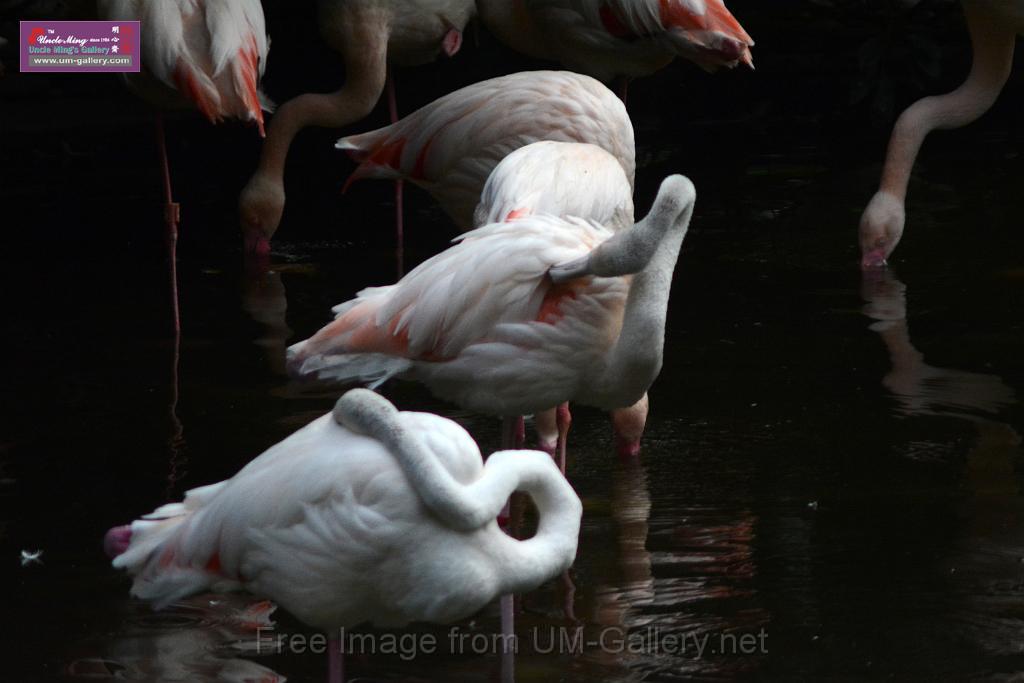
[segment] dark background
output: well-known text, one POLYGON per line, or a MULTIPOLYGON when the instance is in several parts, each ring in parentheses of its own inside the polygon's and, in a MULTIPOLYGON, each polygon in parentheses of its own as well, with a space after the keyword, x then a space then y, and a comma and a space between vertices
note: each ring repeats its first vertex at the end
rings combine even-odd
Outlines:
MULTIPOLYGON (((652 391, 652 418, 642 464, 650 471, 652 550, 699 555, 719 541, 722 529, 753 527, 755 573, 748 577, 729 540, 709 569, 693 569, 707 585, 746 588, 753 597, 702 599, 698 611, 720 614, 724 624, 770 612, 774 655, 758 672, 786 676, 1012 673, 1021 670, 1019 506, 970 505, 971 421, 927 415, 902 420, 882 380, 890 360, 862 312, 856 234, 859 212, 875 190, 891 124, 901 109, 920 96, 952 90, 968 73, 970 47, 959 3, 925 0, 909 11, 899 3, 819 0, 735 0, 728 5, 755 40, 756 69, 707 74, 681 61, 629 89, 638 150, 637 208, 642 215, 666 173, 692 176, 700 196, 671 299, 666 367, 652 391), (1009 535, 990 549, 974 521, 988 514, 1009 535), (707 522, 707 536, 688 540, 694 523, 707 522)), ((0 79, 0 278, 5 312, 3 381, 0 390, 0 574, 14 573, 2 611, 15 634, 0 641, 4 680, 52 680, 72 659, 105 654, 142 613, 98 549, 103 531, 195 486, 229 476, 255 455, 328 407, 333 395, 295 396, 278 373, 283 346, 318 329, 331 306, 364 286, 392 281, 391 185, 366 181, 339 195, 353 164, 332 146, 337 137, 386 124, 386 107, 346 130, 306 130, 292 146, 285 180, 288 200, 273 259, 287 290, 287 327, 270 336, 243 278, 235 202, 259 155, 256 130, 234 123, 212 126, 195 114, 168 115, 168 146, 182 219, 179 249, 183 324, 180 364, 171 366, 160 184, 152 112, 113 75, 18 75, 15 49, 17 18, 86 18, 88 3, 0 1, 3 75, 0 79), (44 565, 20 569, 19 550, 45 548, 44 565), (171 377, 180 369, 180 399, 171 396, 171 377)), ((935 366, 998 374, 1012 388, 1024 386, 1020 357, 1020 118, 1024 81, 1017 69, 992 111, 967 129, 929 135, 910 188, 908 230, 894 263, 907 285, 914 342, 935 366)), ((314 2, 265 2, 272 42, 264 90, 279 103, 301 92, 336 90, 344 68, 316 31, 314 2)), ((591 502, 579 562, 582 587, 610 553, 613 468, 605 417, 580 410, 573 428, 579 440, 571 480, 591 502)), ((398 72, 399 108, 403 114, 465 84, 542 64, 524 60, 472 25, 456 58, 398 72)), ((454 234, 427 194, 407 189, 406 240, 412 264, 440 250, 454 234)), ((399 402, 467 420, 485 451, 497 444, 494 420, 460 414, 414 387, 396 385, 388 393, 399 402)), ((307 666, 319 678, 320 662, 284 660, 285 673, 307 666)), ((997 416, 1021 430, 1018 401, 997 416)), ((681 599, 665 613, 690 613, 690 603, 681 599)), ((1017 462, 1000 479, 1018 485, 1017 462)))

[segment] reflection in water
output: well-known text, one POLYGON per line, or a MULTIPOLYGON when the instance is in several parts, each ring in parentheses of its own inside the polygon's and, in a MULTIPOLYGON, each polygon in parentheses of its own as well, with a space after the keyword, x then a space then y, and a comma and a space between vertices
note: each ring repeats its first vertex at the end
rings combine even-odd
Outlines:
POLYGON ((285 375, 285 351, 288 339, 292 333, 286 322, 287 306, 286 290, 281 278, 281 270, 264 270, 246 269, 241 285, 241 301, 243 310, 256 322, 263 326, 264 332, 254 340, 255 344, 264 349, 268 367, 276 375, 285 375))
MULTIPOLYGON (((1021 459, 1021 436, 1010 426, 993 417, 1016 401, 1014 391, 998 376, 930 366, 911 342, 907 322, 906 286, 887 268, 865 270, 862 286, 866 314, 877 321, 870 328, 879 333, 888 350, 893 368, 882 381, 898 401, 898 413, 903 416, 948 416, 970 421, 978 436, 966 455, 963 496, 958 512, 963 521, 952 552, 937 564, 946 584, 945 593, 953 602, 943 624, 945 638, 952 634, 964 637, 979 652, 1004 656, 1022 654, 1020 636, 1024 628, 1020 606, 1024 603, 1024 534, 1020 522, 1024 513, 1015 466, 1021 459)), ((943 444, 915 442, 910 445, 915 456, 925 450, 942 450, 943 444)))
POLYGON ((179 375, 181 334, 179 329, 174 335, 172 351, 172 362, 170 384, 170 393, 168 410, 170 425, 170 433, 168 439, 168 454, 169 468, 166 488, 164 494, 165 498, 173 498, 177 482, 185 475, 187 462, 185 450, 184 427, 177 413, 179 397, 179 375))
POLYGON ((999 376, 935 367, 927 364, 922 353, 911 344, 907 320, 906 287, 888 267, 864 269, 862 283, 862 295, 866 302, 863 313, 876 321, 870 328, 879 334, 889 352, 892 369, 883 379, 883 384, 899 402, 899 413, 905 415, 943 415, 974 419, 981 414, 994 414, 1015 402, 1014 392, 999 376))
MULTIPOLYGON (((125 622, 125 632, 106 637, 102 645, 102 656, 77 659, 68 665, 66 674, 73 679, 115 678, 130 680, 161 681, 217 681, 227 683, 282 683, 286 678, 255 662, 237 657, 242 654, 254 655, 257 650, 257 627, 263 640, 273 636, 267 603, 252 603, 252 598, 236 595, 212 598, 208 595, 188 599, 159 612, 149 612, 147 607, 135 604, 141 615, 125 622)), ((264 651, 271 652, 270 643, 265 643, 264 651)))
POLYGON ((760 658, 727 651, 730 634, 756 633, 769 622, 767 611, 745 602, 757 597, 753 584, 757 573, 753 554, 756 519, 750 512, 737 512, 711 507, 675 508, 652 520, 648 476, 642 461, 622 462, 613 484, 611 507, 617 530, 620 583, 598 587, 593 620, 600 633, 624 633, 628 642, 643 644, 635 651, 617 652, 598 649, 587 654, 607 666, 627 666, 635 676, 645 679, 652 675, 697 675, 726 676, 757 669, 760 658), (657 534, 659 551, 648 551, 648 542, 657 534), (698 656, 698 640, 708 649, 698 656), (681 646, 685 649, 669 652, 667 648, 681 646))
POLYGON ((639 459, 624 461, 618 469, 613 483, 611 503, 612 516, 616 524, 621 582, 618 586, 600 586, 596 589, 597 597, 593 620, 601 627, 623 627, 627 628, 643 625, 637 609, 651 603, 655 596, 651 564, 651 555, 646 548, 651 507, 646 469, 639 459))

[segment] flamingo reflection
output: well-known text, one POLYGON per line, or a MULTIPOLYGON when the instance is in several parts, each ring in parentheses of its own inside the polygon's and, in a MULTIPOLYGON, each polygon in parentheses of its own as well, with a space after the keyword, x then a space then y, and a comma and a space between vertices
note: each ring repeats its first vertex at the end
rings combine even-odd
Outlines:
POLYGON ((167 681, 216 681, 224 683, 284 683, 285 677, 262 665, 238 655, 272 654, 272 649, 266 642, 257 647, 257 637, 269 638, 273 628, 269 617, 274 608, 270 602, 246 603, 245 597, 233 595, 214 596, 209 594, 180 602, 161 613, 144 612, 130 622, 125 633, 115 634, 101 656, 75 660, 68 665, 66 673, 72 679, 114 678, 128 680, 167 681))
POLYGON ((906 285, 898 279, 891 268, 881 267, 862 270, 862 296, 865 301, 864 314, 876 321, 869 328, 879 334, 889 353, 892 369, 881 381, 897 401, 897 411, 903 416, 922 415, 942 415, 959 417, 976 421, 981 415, 997 413, 1015 401, 1015 392, 996 375, 936 367, 925 362, 923 354, 915 348, 911 341, 907 319, 906 285))
MULTIPOLYGON (((616 629, 632 640, 634 636, 693 643, 693 638, 713 633, 753 632, 768 623, 768 613, 755 603, 740 609, 720 609, 726 600, 745 603, 757 597, 752 585, 757 572, 753 549, 757 518, 748 511, 696 506, 672 510, 666 517, 652 516, 648 472, 642 460, 622 461, 612 487, 612 516, 618 531, 619 582, 598 587, 593 621, 603 629, 616 629)), ((644 641, 643 652, 596 651, 588 654, 607 666, 626 666, 636 671, 691 675, 721 675, 756 666, 755 658, 700 658, 690 649, 680 653, 661 652, 658 648, 664 643, 644 641)))

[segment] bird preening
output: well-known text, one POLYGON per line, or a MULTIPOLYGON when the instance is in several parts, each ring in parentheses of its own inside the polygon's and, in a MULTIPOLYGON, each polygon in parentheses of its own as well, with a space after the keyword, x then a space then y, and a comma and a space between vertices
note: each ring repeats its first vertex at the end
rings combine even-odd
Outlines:
MULTIPOLYGON (((390 402, 366 389, 353 389, 341 397, 332 410, 255 458, 231 479, 188 491, 183 502, 164 505, 127 526, 110 529, 104 542, 115 566, 133 577, 132 595, 162 607, 202 590, 246 590, 274 601, 303 621, 336 637, 341 628, 362 625, 403 626, 413 621, 451 622, 473 615, 500 594, 528 591, 569 568, 575 557, 582 510, 581 503, 548 454, 535 451, 499 451, 484 461, 472 437, 454 422, 429 413, 399 412, 390 402), (536 534, 521 541, 504 534, 495 520, 510 495, 519 490, 532 497, 540 517, 536 534)), ((339 656, 338 647, 331 647, 332 661, 339 656)))

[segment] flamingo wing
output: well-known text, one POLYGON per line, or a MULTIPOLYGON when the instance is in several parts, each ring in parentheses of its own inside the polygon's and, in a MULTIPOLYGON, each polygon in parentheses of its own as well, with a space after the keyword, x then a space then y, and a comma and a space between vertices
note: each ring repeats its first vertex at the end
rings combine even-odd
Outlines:
POLYGON ((389 127, 340 139, 337 147, 348 151, 360 165, 348 182, 367 177, 410 179, 434 194, 462 228, 468 229, 486 179, 501 160, 516 149, 539 140, 591 143, 603 148, 620 162, 632 188, 635 166, 635 152, 632 126, 623 104, 604 85, 589 77, 568 72, 539 71, 514 74, 471 85, 437 100, 389 127))
MULTIPOLYGON (((132 524, 130 547, 114 560, 114 566, 126 568, 134 577, 133 594, 163 606, 186 595, 211 588, 222 590, 243 587, 271 598, 308 623, 324 626, 358 623, 370 619, 380 623, 408 621, 400 606, 413 598, 396 593, 389 598, 398 603, 392 615, 373 586, 383 572, 401 576, 408 563, 404 553, 409 538, 424 539, 442 528, 424 507, 397 460, 377 441, 340 427, 330 415, 324 415, 260 455, 229 480, 189 491, 183 503, 166 505, 132 524)), ((458 482, 468 483, 481 476, 480 452, 470 436, 456 424, 433 415, 402 412, 401 419, 458 482)))
MULTIPOLYGON (((506 223, 489 225, 463 235, 454 246, 421 264, 395 285, 362 290, 355 299, 334 308, 337 318, 309 339, 289 348, 289 366, 300 375, 323 369, 336 356, 380 355, 409 360, 441 361, 455 357, 468 346, 486 340, 503 324, 535 321, 545 316, 545 299, 552 285, 545 275, 552 265, 583 255, 613 234, 605 228, 576 218, 563 220, 541 214, 506 223)), ((364 372, 353 372, 352 378, 362 377, 364 372)))

